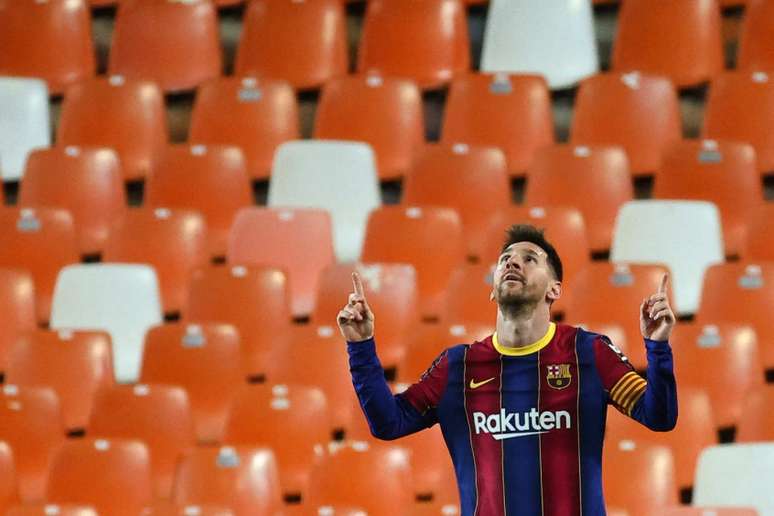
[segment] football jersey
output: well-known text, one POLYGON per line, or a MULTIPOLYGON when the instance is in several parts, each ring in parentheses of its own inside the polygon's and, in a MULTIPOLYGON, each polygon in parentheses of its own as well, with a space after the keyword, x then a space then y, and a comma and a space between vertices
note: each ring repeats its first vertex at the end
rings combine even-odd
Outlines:
POLYGON ((606 514, 602 492, 601 457, 607 408, 608 404, 655 430, 671 430, 677 419, 677 402, 670 344, 646 340, 648 359, 647 381, 635 372, 628 360, 606 337, 571 326, 551 323, 545 337, 527 347, 511 348, 501 346, 495 334, 479 342, 451 347, 442 352, 420 379, 401 394, 393 396, 385 382, 372 340, 348 345, 354 385, 374 436, 390 440, 439 423, 455 467, 463 516, 597 516, 606 514))

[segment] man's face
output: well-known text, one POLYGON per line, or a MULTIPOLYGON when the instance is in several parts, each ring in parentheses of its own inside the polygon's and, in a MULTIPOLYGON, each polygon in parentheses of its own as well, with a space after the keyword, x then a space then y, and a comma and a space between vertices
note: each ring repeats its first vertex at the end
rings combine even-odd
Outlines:
POLYGON ((559 282, 555 279, 547 259, 547 254, 542 248, 530 242, 518 242, 511 245, 499 256, 493 279, 493 298, 501 306, 535 305, 546 299, 549 294, 558 296, 559 290, 559 282))

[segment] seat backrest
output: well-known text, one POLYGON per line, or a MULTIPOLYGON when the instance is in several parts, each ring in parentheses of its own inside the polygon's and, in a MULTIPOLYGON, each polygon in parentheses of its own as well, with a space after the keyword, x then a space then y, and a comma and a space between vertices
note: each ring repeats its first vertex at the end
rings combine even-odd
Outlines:
POLYGON ((770 385, 766 385, 751 389, 743 403, 741 414, 739 418, 735 440, 738 442, 749 442, 774 441, 774 415, 770 409, 774 404, 774 390, 770 385))
POLYGON ((8 509, 5 516, 47 516, 53 513, 58 516, 99 516, 93 507, 85 505, 61 504, 54 504, 43 502, 36 502, 34 503, 26 503, 22 505, 15 505, 8 509))
POLYGON ((760 513, 753 508, 708 506, 698 507, 689 507, 683 506, 681 507, 673 507, 664 509, 663 516, 707 516, 711 515, 716 516, 759 516, 760 513))
POLYGON ((693 503, 697 505, 710 506, 715 505, 749 507, 757 509, 762 515, 770 514, 774 505, 774 493, 770 488, 769 480, 774 474, 774 443, 727 444, 714 446, 705 450, 700 457, 696 472, 693 497, 693 503))
POLYGON ((767 70, 772 69, 772 47, 769 35, 773 27, 772 22, 774 10, 770 2, 763 0, 752 0, 747 2, 744 19, 739 37, 739 46, 737 66, 742 69, 751 70, 767 70))
POLYGON ((322 141, 298 141, 282 144, 276 151, 268 193, 268 206, 277 208, 286 207, 317 208, 330 212, 336 257, 340 262, 356 261, 360 256, 368 214, 381 205, 379 185, 373 151, 368 144, 352 142, 322 141))
POLYGON ((774 261, 774 245, 772 245, 772 237, 774 234, 770 223, 774 210, 766 204, 759 206, 753 210, 748 220, 747 233, 742 252, 744 257, 751 260, 768 261, 774 261))
POLYGON ((28 272, 20 269, 9 269, 1 268, 0 273, 0 313, 4 314, 4 324, 0 325, 0 368, 5 372, 7 365, 7 358, 18 337, 36 328, 35 305, 35 292, 33 278, 28 272))
POLYGON ((69 265, 62 270, 57 280, 52 307, 51 329, 95 329, 107 331, 110 335, 112 346, 114 373, 119 382, 135 382, 139 372, 144 336, 147 329, 162 322, 161 303, 157 278, 154 270, 146 265, 114 264, 69 265))
POLYGON ((0 171, 3 180, 19 180, 23 174, 25 162, 30 151, 36 148, 49 146, 51 142, 50 129, 50 118, 48 106, 48 92, 46 84, 43 80, 12 77, 1 77, 0 82, 0 110, 3 114, 0 124, 0 171))
POLYGON ((190 516, 194 514, 198 516, 234 516, 234 512, 226 506, 190 504, 177 504, 170 501, 157 501, 152 505, 147 507, 143 513, 143 516, 190 516))
POLYGON ((0 441, 0 510, 4 510, 19 501, 17 487, 15 461, 13 451, 8 443, 0 441))

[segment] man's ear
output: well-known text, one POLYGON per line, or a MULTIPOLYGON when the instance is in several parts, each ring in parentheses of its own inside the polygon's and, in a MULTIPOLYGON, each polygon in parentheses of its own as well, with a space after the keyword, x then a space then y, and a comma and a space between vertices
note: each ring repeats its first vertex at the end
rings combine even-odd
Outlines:
POLYGON ((546 295, 548 301, 552 303, 556 301, 561 297, 562 291, 562 285, 560 281, 553 281, 550 285, 548 291, 546 295))

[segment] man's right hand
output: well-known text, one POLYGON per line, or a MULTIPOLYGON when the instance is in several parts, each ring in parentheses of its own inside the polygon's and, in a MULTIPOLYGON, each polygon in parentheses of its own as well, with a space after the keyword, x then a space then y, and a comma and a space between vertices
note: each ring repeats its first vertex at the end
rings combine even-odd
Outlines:
POLYGON ((345 339, 350 342, 356 342, 366 340, 373 337, 374 325, 374 316, 366 301, 363 287, 360 276, 357 272, 353 272, 352 276, 354 292, 349 295, 348 304, 338 313, 337 322, 341 332, 345 339))

